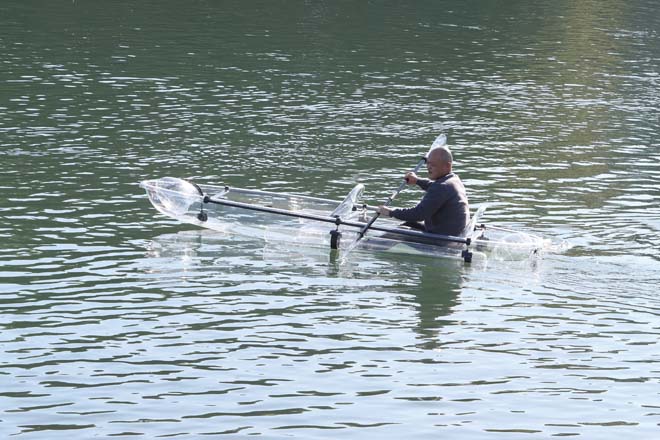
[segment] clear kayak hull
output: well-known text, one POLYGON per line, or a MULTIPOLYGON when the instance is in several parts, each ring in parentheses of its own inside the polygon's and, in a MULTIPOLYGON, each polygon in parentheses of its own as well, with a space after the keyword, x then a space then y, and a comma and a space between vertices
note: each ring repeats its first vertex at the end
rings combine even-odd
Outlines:
MULTIPOLYGON (((343 201, 339 201, 308 196, 194 183, 179 178, 165 177, 160 179, 146 180, 141 183, 154 207, 163 214, 179 221, 218 231, 297 245, 333 248, 343 251, 357 238, 360 230, 375 212, 373 207, 364 204, 360 201, 364 185, 357 185, 343 201)), ((448 237, 402 229, 396 219, 382 218, 366 233, 359 246, 365 250, 437 257, 462 258, 467 260, 466 255, 489 258, 512 259, 527 258, 542 251, 547 242, 540 237, 509 229, 477 225, 482 209, 474 217, 469 227, 461 237, 448 237)))

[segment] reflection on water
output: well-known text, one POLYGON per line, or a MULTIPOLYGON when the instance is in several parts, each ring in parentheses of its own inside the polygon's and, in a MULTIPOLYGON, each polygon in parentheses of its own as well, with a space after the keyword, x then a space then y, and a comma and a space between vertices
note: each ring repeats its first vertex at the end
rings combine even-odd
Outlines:
POLYGON ((443 264, 422 263, 418 281, 409 287, 407 294, 402 300, 407 301, 417 310, 419 322, 416 330, 419 335, 421 346, 425 349, 436 349, 441 344, 443 327, 454 322, 451 316, 453 310, 460 302, 460 295, 468 270, 461 261, 449 260, 441 262, 443 264))

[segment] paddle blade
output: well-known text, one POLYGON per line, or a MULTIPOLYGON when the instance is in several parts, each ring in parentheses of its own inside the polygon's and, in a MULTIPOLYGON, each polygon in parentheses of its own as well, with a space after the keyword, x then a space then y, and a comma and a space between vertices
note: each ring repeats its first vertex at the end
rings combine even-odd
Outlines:
POLYGON ((447 138, 446 134, 442 133, 435 140, 431 146, 429 152, 434 149, 437 148, 441 147, 446 146, 447 142, 447 138))

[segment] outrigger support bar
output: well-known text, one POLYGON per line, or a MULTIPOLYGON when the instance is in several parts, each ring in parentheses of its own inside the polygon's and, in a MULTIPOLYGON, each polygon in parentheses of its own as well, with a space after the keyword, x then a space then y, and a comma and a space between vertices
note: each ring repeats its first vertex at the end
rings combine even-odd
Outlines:
POLYGON ((339 249, 342 234, 339 230, 339 226, 341 225, 341 219, 339 216, 335 216, 335 219, 336 229, 330 231, 331 241, 331 249, 335 250, 339 249))
MULTIPOLYGON (((202 222, 206 222, 208 220, 208 216, 206 212, 204 210, 203 203, 200 208, 200 211, 197 216, 197 219, 202 222)), ((206 197, 199 185, 193 182, 189 181, 186 181, 189 183, 195 187, 195 188, 198 192, 203 198, 206 197)))
POLYGON ((342 233, 338 230, 332 230, 330 231, 331 241, 331 249, 335 250, 339 249, 342 233))
MULTIPOLYGON (((302 213, 298 213, 282 209, 268 207, 256 206, 245 203, 226 200, 219 200, 204 194, 203 199, 203 203, 209 203, 245 209, 254 211, 278 214, 286 216, 318 221, 337 225, 337 229, 340 225, 362 229, 365 225, 362 223, 343 220, 337 217, 326 217, 312 214, 302 213)), ((369 229, 425 240, 434 240, 453 243, 461 243, 468 246, 472 243, 470 238, 466 238, 425 232, 386 227, 372 225, 369 229)))

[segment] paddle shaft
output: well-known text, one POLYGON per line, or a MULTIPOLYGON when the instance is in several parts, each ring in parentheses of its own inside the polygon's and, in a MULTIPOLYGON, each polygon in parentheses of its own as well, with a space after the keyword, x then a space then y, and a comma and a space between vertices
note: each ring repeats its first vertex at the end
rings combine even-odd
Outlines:
MULTIPOLYGON (((373 216, 370 220, 362 229, 359 233, 359 235, 355 241, 359 241, 363 237, 366 232, 380 216, 380 211, 373 216)), ((386 201, 383 206, 389 206, 391 203, 407 184, 407 179, 405 179, 396 190, 390 195, 386 201)), ((412 172, 416 174, 424 163, 425 165, 427 158, 425 155, 418 163, 412 172)))

